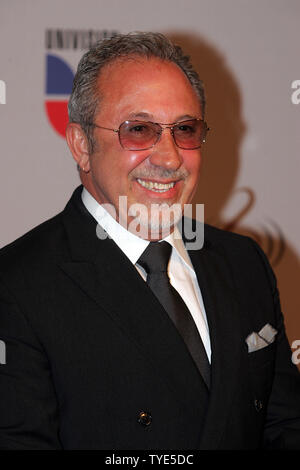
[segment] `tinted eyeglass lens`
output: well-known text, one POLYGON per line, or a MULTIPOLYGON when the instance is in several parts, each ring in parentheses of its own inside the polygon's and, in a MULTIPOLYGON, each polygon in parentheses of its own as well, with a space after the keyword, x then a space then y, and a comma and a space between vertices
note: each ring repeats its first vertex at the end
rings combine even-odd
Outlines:
POLYGON ((155 123, 134 121, 125 121, 120 127, 119 132, 119 136, 121 145, 126 149, 131 150, 145 150, 152 147, 158 141, 161 131, 161 127, 155 123))
MULTIPOLYGON (((155 123, 142 121, 126 121, 119 127, 119 136, 120 142, 123 148, 129 150, 145 150, 150 148, 158 142, 163 129, 160 125, 155 123)), ((190 150, 200 148, 202 143, 205 138, 207 130, 207 127, 205 121, 194 119, 180 122, 172 127, 172 133, 176 144, 179 148, 190 150)))
POLYGON ((205 122, 200 120, 188 120, 190 121, 185 121, 178 124, 173 128, 173 133, 176 144, 181 148, 186 149, 195 149, 200 147, 202 143, 205 138, 207 128, 205 122))

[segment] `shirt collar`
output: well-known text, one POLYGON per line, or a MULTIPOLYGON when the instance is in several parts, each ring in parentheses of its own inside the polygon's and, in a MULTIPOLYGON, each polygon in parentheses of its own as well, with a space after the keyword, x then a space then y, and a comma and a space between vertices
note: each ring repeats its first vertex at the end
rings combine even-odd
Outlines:
MULTIPOLYGON (((101 227, 106 231, 108 235, 119 247, 134 265, 138 260, 150 242, 135 235, 131 232, 127 230, 121 225, 106 211, 102 205, 98 203, 92 195, 88 191, 84 187, 81 196, 82 202, 101 227)), ((178 255, 188 268, 194 271, 191 261, 183 242, 181 234, 177 226, 176 226, 173 232, 163 240, 166 241, 175 249, 178 255)))

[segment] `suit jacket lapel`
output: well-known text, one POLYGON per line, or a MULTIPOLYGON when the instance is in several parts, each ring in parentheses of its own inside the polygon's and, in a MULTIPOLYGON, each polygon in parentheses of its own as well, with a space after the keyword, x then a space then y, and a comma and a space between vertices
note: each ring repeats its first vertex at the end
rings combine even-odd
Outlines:
POLYGON ((167 381, 170 388, 182 405, 189 403, 199 403, 199 411, 207 397, 206 387, 181 338, 175 327, 158 301, 130 261, 111 239, 99 240, 96 235, 96 223, 78 199, 78 194, 73 196, 63 215, 63 220, 68 236, 71 252, 71 259, 60 264, 64 271, 86 294, 98 304, 130 340, 134 342, 138 350, 145 356, 156 373, 161 375, 162 379, 167 381))
POLYGON ((209 402, 205 425, 203 430, 200 449, 216 449, 224 431, 226 420, 230 411, 230 406, 239 377, 240 360, 241 356, 240 351, 245 346, 242 339, 243 337, 240 326, 238 305, 229 268, 229 264, 220 247, 213 244, 206 237, 203 249, 196 251, 188 251, 196 272, 204 303, 209 327, 212 351, 211 372, 211 385, 209 402))

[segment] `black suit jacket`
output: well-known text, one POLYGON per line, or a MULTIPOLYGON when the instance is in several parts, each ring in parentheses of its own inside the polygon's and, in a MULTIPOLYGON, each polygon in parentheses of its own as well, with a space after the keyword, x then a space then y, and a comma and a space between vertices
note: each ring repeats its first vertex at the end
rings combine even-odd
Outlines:
POLYGON ((212 379, 209 393, 181 338, 164 310, 134 267, 111 239, 99 240, 96 235, 96 223, 81 202, 82 187, 78 187, 64 211, 0 251, 0 338, 6 344, 6 364, 0 364, 0 448, 13 449, 257 449, 263 446, 300 448, 300 387, 298 371, 291 361, 291 352, 285 335, 275 279, 264 254, 251 239, 205 226, 205 243, 203 249, 189 253, 195 269, 204 300, 209 326, 212 350, 212 379), (279 331, 275 343, 249 355, 245 339, 251 332, 260 330, 267 322, 279 331))

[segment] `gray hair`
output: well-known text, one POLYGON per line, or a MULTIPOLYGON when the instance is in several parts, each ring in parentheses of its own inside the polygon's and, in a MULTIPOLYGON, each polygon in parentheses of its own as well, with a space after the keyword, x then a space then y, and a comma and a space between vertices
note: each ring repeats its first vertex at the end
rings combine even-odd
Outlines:
POLYGON ((93 120, 100 102, 100 98, 96 87, 98 78, 102 68, 113 61, 122 58, 137 56, 148 58, 155 57, 166 61, 173 62, 180 67, 187 77, 199 98, 203 116, 205 109, 205 97, 203 84, 190 62, 190 57, 184 54, 180 46, 174 44, 161 33, 145 32, 135 32, 127 34, 120 34, 108 39, 102 40, 98 42, 88 51, 84 54, 79 63, 76 74, 74 79, 72 92, 68 103, 69 121, 80 124, 86 135, 88 140, 89 152, 93 153, 94 149, 93 128, 93 120))

